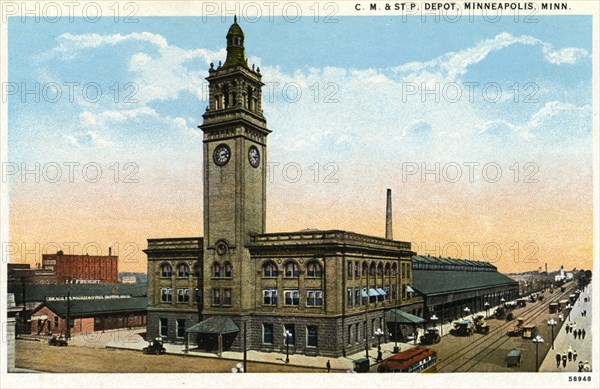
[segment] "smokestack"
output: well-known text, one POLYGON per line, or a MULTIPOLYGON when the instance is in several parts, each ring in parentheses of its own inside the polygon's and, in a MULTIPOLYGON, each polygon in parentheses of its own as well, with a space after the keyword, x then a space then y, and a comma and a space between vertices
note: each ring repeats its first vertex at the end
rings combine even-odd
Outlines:
POLYGON ((109 247, 108 250, 108 256, 112 256, 112 247, 109 247))
POLYGON ((393 238, 392 225, 392 206, 391 189, 387 189, 386 215, 386 239, 392 240, 393 238))
POLYGON ((546 262, 545 265, 545 272, 548 273, 548 267, 546 262))

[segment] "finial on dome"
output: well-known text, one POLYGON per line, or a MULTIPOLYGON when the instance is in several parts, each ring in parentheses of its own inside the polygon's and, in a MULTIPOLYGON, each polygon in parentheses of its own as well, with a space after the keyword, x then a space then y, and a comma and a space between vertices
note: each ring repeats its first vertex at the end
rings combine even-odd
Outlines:
POLYGON ((234 23, 237 23, 237 15, 234 15, 234 23))

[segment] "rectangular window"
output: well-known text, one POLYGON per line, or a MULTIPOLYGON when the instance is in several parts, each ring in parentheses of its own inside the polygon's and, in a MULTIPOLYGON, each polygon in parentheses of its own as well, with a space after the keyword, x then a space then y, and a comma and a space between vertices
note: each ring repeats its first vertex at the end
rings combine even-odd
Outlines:
POLYGON ((298 306, 299 304, 299 290, 288 290, 284 292, 285 304, 285 305, 289 305, 298 306))
POLYGON ((213 294, 212 305, 219 306, 221 303, 221 298, 220 289, 213 289, 212 292, 213 294))
POLYGON ((293 324, 285 324, 284 327, 284 333, 290 334, 286 336, 285 335, 284 344, 285 345, 289 345, 294 346, 295 344, 295 325, 293 324))
POLYGON ((350 308, 353 306, 353 290, 352 288, 348 288, 347 291, 347 307, 350 308))
POLYGON ((163 337, 167 337, 168 335, 168 319, 166 318, 160 318, 159 321, 159 336, 163 337))
POLYGON ((190 289, 178 289, 177 292, 177 302, 180 303, 188 303, 190 300, 190 289))
POLYGON ((263 304, 266 305, 277 305, 278 299, 278 290, 269 289, 267 290, 263 290, 263 304))
POLYGON ((389 285, 385 287, 384 290, 386 294, 385 295, 385 299, 389 301, 390 299, 390 287, 389 285))
POLYGON ((55 316, 54 319, 54 328, 58 328, 59 326, 59 320, 58 316, 55 316))
POLYGON ((351 262, 347 262, 347 276, 348 278, 352 278, 353 272, 353 262, 349 261, 351 262))
POLYGON ((185 324, 186 321, 183 319, 177 319, 176 323, 177 327, 177 338, 184 338, 185 336, 186 325, 185 324))
POLYGON ((359 262, 354 262, 354 274, 355 278, 359 278, 360 277, 359 262))
POLYGON ((172 302, 173 300, 173 289, 171 288, 161 288, 161 302, 172 302))
POLYGON ((409 279, 410 279, 411 275, 411 271, 410 264, 408 264, 407 267, 407 274, 406 278, 409 279))
POLYGON ((308 327, 307 325, 307 346, 310 347, 317 347, 318 345, 318 327, 313 325, 309 325, 308 327))
POLYGON ((223 291, 223 305, 232 305, 232 292, 231 288, 225 288, 223 291))
POLYGON ((307 306, 322 306, 323 304, 323 292, 320 290, 308 290, 307 293, 307 306))
POLYGON ((348 325, 347 333, 348 345, 351 345, 352 341, 352 325, 348 325))
POLYGON ((360 306, 361 304, 361 293, 360 288, 355 288, 354 291, 354 302, 355 306, 360 306))
POLYGON ((266 344, 273 344, 273 324, 269 323, 264 323, 263 326, 263 343, 266 344))
POLYGON ((402 299, 406 299, 406 285, 402 285, 402 299))

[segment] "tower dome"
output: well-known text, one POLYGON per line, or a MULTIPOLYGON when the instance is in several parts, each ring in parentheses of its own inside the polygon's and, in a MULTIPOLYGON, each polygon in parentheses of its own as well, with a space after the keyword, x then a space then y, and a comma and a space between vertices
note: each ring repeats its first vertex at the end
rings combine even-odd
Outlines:
POLYGON ((234 15, 234 22, 229 29, 226 36, 227 42, 227 55, 223 68, 239 66, 247 67, 247 62, 244 45, 244 35, 243 31, 237 22, 237 17, 234 15))

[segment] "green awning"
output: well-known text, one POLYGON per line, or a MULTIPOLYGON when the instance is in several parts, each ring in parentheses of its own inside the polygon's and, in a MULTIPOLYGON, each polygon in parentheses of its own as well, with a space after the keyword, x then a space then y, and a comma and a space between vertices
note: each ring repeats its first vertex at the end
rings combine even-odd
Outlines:
POLYGON ((229 317, 225 316, 213 316, 191 327, 186 330, 187 333, 210 334, 225 334, 230 333, 239 332, 239 329, 235 323, 229 317))
POLYGON ((419 317, 403 311, 398 309, 391 309, 386 315, 386 321, 391 323, 406 324, 421 324, 425 322, 425 319, 419 317))

